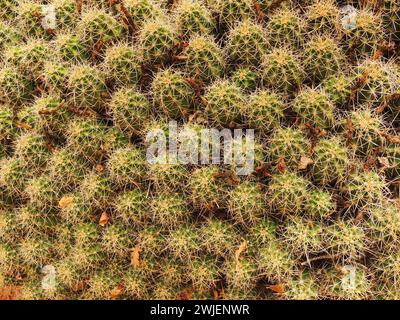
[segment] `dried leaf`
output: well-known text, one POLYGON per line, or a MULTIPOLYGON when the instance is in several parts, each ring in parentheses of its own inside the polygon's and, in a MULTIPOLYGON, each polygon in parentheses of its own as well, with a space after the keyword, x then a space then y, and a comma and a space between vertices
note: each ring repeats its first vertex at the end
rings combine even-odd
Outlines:
POLYGON ((390 163, 388 159, 389 158, 383 157, 378 157, 378 162, 380 166, 380 168, 384 170, 391 167, 390 163))
POLYGON ((117 286, 113 288, 110 292, 110 298, 113 300, 115 300, 119 298, 123 292, 124 290, 124 288, 122 284, 118 284, 117 286))
POLYGON ((244 240, 240 245, 238 249, 235 252, 235 258, 236 262, 239 262, 241 253, 245 251, 247 248, 247 244, 248 244, 246 240, 244 240))
POLYGON ((63 209, 70 207, 73 203, 74 201, 74 197, 69 196, 65 196, 61 198, 59 202, 59 206, 62 210, 63 209))
POLYGON ((400 137, 391 135, 386 133, 381 133, 381 134, 385 139, 391 143, 396 144, 400 144, 400 137))
POLYGON ((109 221, 109 217, 107 213, 105 212, 104 211, 101 215, 100 219, 99 220, 99 225, 103 227, 107 225, 109 221))
POLYGON ((193 295, 193 293, 189 288, 187 289, 186 289, 182 292, 180 293, 179 298, 182 300, 191 300, 193 295))
POLYGON ((29 130, 32 129, 32 126, 22 122, 16 121, 15 122, 16 126, 20 128, 29 130))
POLYGON ((348 144, 350 144, 352 140, 353 136, 354 128, 353 129, 353 124, 351 120, 352 119, 347 119, 346 126, 346 139, 348 144))
POLYGON ((279 158, 278 162, 277 163, 277 169, 280 173, 284 173, 286 170, 286 164, 284 159, 283 158, 279 158))
POLYGON ((139 246, 137 246, 133 248, 131 252, 131 265, 135 268, 139 267, 140 263, 140 254, 141 250, 139 246))
POLYGON ((225 291, 224 293, 224 288, 220 288, 222 289, 215 289, 213 292, 214 296, 214 300, 219 300, 224 299, 225 291))
POLYGON ((269 285, 268 284, 267 288, 273 291, 273 292, 281 294, 285 292, 284 288, 284 284, 280 283, 281 284, 269 285))
POLYGON ((78 292, 83 290, 85 286, 85 282, 83 281, 77 281, 72 288, 72 289, 74 292, 78 292))
POLYGON ((306 170, 309 165, 313 163, 313 160, 311 158, 304 156, 302 156, 300 160, 300 162, 298 166, 298 169, 301 170, 306 170))
POLYGON ((8 286, 0 287, 0 300, 17 300, 21 290, 21 287, 17 286, 10 285, 8 286))

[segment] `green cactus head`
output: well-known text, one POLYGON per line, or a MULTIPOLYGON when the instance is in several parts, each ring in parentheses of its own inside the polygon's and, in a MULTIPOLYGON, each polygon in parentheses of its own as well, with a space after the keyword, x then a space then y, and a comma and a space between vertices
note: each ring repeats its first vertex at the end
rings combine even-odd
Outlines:
POLYGON ((279 282, 287 280, 294 273, 295 269, 295 261, 292 256, 290 252, 280 243, 276 239, 268 242, 257 248, 256 260, 257 268, 258 273, 272 282, 279 282))
POLYGON ((302 156, 306 156, 309 151, 310 147, 310 143, 306 136, 300 130, 293 128, 279 128, 274 131, 271 136, 269 144, 269 152, 270 160, 275 163, 282 159, 284 160, 286 165, 292 167, 297 167, 302 156))
POLYGON ((192 260, 196 255, 197 251, 199 247, 199 242, 198 238, 199 236, 198 231, 195 226, 190 224, 188 225, 185 224, 171 231, 166 237, 167 245, 166 249, 170 254, 172 258, 183 262, 192 260))
POLYGON ((339 137, 331 137, 333 138, 321 139, 314 148, 314 153, 313 176, 316 181, 322 185, 326 185, 333 182, 342 181, 345 176, 349 162, 348 151, 339 137))
POLYGON ((145 95, 134 89, 130 88, 122 88, 114 93, 109 105, 109 109, 115 124, 121 130, 130 134, 137 134, 142 129, 144 124, 149 120, 150 114, 150 105, 145 95))
POLYGON ((77 107, 84 110, 92 110, 96 111, 101 109, 102 105, 102 95, 106 90, 105 82, 103 74, 97 68, 87 65, 77 65, 72 69, 68 79, 68 84, 69 96, 72 104, 77 107))
POLYGON ((115 41, 119 40, 124 35, 124 25, 119 22, 109 13, 102 9, 91 8, 83 11, 81 19, 78 24, 77 29, 79 37, 84 41, 86 46, 91 50, 100 51, 106 46, 115 41))
POLYGON ((67 127, 69 122, 72 118, 72 114, 67 108, 65 104, 58 95, 49 95, 47 96, 41 97, 36 100, 33 106, 35 115, 37 119, 36 124, 38 129, 44 132, 58 136, 62 136, 64 132, 67 127))
POLYGON ((91 217, 91 210, 89 205, 85 201, 82 196, 77 193, 66 194, 60 198, 58 205, 60 210, 60 216, 66 223, 76 225, 74 224, 80 223, 84 221, 90 221, 91 217))
POLYGON ((310 88, 307 88, 300 91, 293 102, 292 107, 295 112, 300 116, 302 122, 323 129, 327 129, 331 127, 335 122, 335 108, 333 104, 329 99, 328 95, 323 91, 310 88))
POLYGON ((30 168, 35 168, 39 169, 41 166, 45 165, 50 153, 49 145, 45 138, 45 136, 31 132, 27 132, 19 136, 19 137, 15 142, 15 155, 21 160, 22 164, 30 168))
POLYGON ((396 182, 400 177, 400 144, 396 143, 391 143, 386 147, 385 154, 388 159, 389 163, 389 167, 387 172, 389 177, 395 180, 396 182))
POLYGON ((262 77, 264 86, 281 91, 286 94, 290 94, 294 90, 302 84, 304 77, 304 71, 296 55, 292 51, 281 48, 276 48, 266 55, 265 54, 261 67, 262 77))
POLYGON ((378 60, 366 60, 355 68, 355 80, 357 85, 355 88, 355 98, 358 103, 364 103, 369 105, 378 106, 387 98, 396 91, 396 80, 395 67, 390 63, 384 63, 378 60))
POLYGON ((61 94, 65 92, 68 84, 68 77, 70 73, 70 69, 65 63, 55 62, 46 62, 42 74, 43 81, 45 86, 51 94, 52 93, 57 94, 61 94))
POLYGON ((53 45, 54 49, 62 60, 66 62, 73 62, 82 63, 88 60, 89 56, 84 43, 80 38, 80 37, 70 32, 62 32, 64 33, 59 33, 53 41, 53 45))
POLYGON ((336 210, 336 204, 332 194, 326 191, 322 190, 314 190, 308 197, 307 201, 305 205, 305 210, 307 214, 310 218, 324 220, 328 219, 336 210))
POLYGON ((263 56, 266 52, 267 46, 267 41, 262 26, 251 21, 245 20, 237 25, 229 32, 227 48, 227 54, 232 62, 243 65, 258 66, 263 56))
POLYGON ((142 73, 141 64, 141 57, 139 52, 128 45, 124 44, 117 44, 108 48, 105 53, 104 68, 107 74, 107 78, 112 81, 118 86, 130 85, 134 85, 138 84, 142 73))
POLYGON ((336 33, 339 29, 339 9, 336 4, 334 0, 318 0, 313 2, 307 9, 306 15, 308 27, 313 33, 329 34, 336 33))
POLYGON ((150 200, 150 209, 152 217, 152 221, 157 224, 164 227, 169 226, 167 227, 177 226, 181 224, 182 222, 187 221, 190 215, 189 207, 183 194, 164 192, 163 193, 157 194, 154 198, 150 200))
POLYGON ((186 60, 185 63, 185 70, 191 78, 207 83, 219 78, 222 77, 225 67, 224 55, 220 47, 215 42, 211 36, 193 36, 189 41, 189 43, 184 52, 186 60))
POLYGON ((57 181, 53 180, 50 175, 42 175, 34 178, 29 181, 26 188, 26 193, 29 199, 31 204, 36 208, 40 210, 50 210, 56 207, 59 196, 60 191, 57 181))
POLYGON ((181 72, 171 69, 166 69, 156 74, 152 84, 152 95, 155 109, 161 109, 162 112, 171 117, 176 119, 179 117, 188 117, 194 106, 195 94, 194 90, 181 72))
POLYGON ((349 99, 351 97, 352 89, 354 86, 354 80, 352 76, 347 75, 343 73, 339 73, 327 78, 322 84, 325 91, 329 96, 330 100, 334 103, 338 105, 342 105, 346 103, 349 99))
POLYGON ((125 223, 132 222, 136 225, 141 225, 149 220, 147 209, 148 201, 146 192, 143 191, 137 188, 121 193, 116 199, 114 204, 117 216, 117 217, 122 219, 125 223))
POLYGON ((240 119, 241 110, 245 102, 245 96, 241 89, 233 83, 227 80, 223 80, 212 83, 212 85, 207 88, 206 93, 204 97, 207 102, 207 106, 206 109, 211 121, 220 126, 229 125, 232 123, 237 123, 240 119))
POLYGON ((368 205, 382 203, 387 189, 386 183, 383 177, 382 177, 377 173, 373 171, 365 171, 367 172, 352 173, 348 178, 344 187, 344 195, 349 207, 357 209, 360 209, 368 205))
POLYGON ((189 179, 189 183, 190 197, 193 204, 195 206, 201 210, 209 210, 215 207, 220 207, 225 205, 225 195, 227 191, 227 187, 226 182, 222 179, 218 177, 219 170, 215 167, 212 166, 208 167, 204 167, 193 170, 191 177, 189 179))
POLYGON ((134 185, 140 183, 146 173, 145 159, 143 151, 137 148, 132 147, 128 146, 120 149, 115 150, 110 156, 108 162, 108 166, 109 174, 111 181, 117 185, 122 186, 134 185))
POLYGON ((278 127, 284 118, 284 111, 286 107, 283 100, 279 95, 272 91, 268 90, 258 90, 250 96, 250 102, 244 106, 244 110, 245 116, 250 126, 260 130, 268 132, 278 127))
POLYGON ((285 299, 296 300, 315 300, 318 298, 318 294, 319 288, 317 283, 315 279, 311 273, 306 271, 299 271, 297 275, 293 276, 287 283, 288 290, 284 292, 285 299))
POLYGON ((14 67, 7 67, 0 68, 0 98, 5 101, 11 105, 16 105, 31 101, 33 88, 33 83, 25 75, 18 71, 18 69, 14 67))
POLYGON ((132 20, 136 28, 139 29, 148 21, 160 18, 165 18, 165 13, 161 7, 159 1, 149 0, 128 0, 123 2, 124 3, 129 14, 132 18, 132 20))
MULTIPOLYGON (((0 52, 9 47, 12 46, 20 44, 22 40, 22 35, 20 31, 12 25, 8 23, 1 21, 0 22, 0 52)), ((1 8, 0 11, 1 13, 1 8)))
POLYGON ((308 76, 312 79, 318 83, 320 81, 324 79, 337 73, 344 61, 344 56, 341 50, 335 40, 328 37, 324 37, 318 36, 311 39, 307 44, 304 52, 305 64, 305 68, 308 76))
POLYGON ((232 224, 226 221, 214 218, 208 218, 200 227, 200 244, 202 249, 209 254, 215 257, 224 257, 232 256, 237 248, 238 243, 240 239, 238 232, 232 224))
POLYGON ((347 121, 345 134, 350 134, 351 140, 350 138, 351 148, 355 150, 357 154, 366 155, 374 149, 379 148, 383 145, 383 139, 381 135, 381 131, 383 128, 383 121, 381 117, 368 108, 362 108, 358 110, 351 112, 347 121))
POLYGON ((143 62, 151 64, 156 64, 165 63, 172 58, 177 44, 178 43, 177 38, 176 31, 170 24, 163 20, 159 19, 155 20, 146 21, 141 29, 139 35, 139 43, 143 57, 143 62))
POLYGON ((237 22, 242 20, 254 18, 256 14, 254 6, 252 0, 228 0, 224 1, 216 1, 216 8, 218 12, 218 18, 219 23, 222 28, 230 28, 234 26, 237 22))
POLYGON ((395 0, 386 0, 384 1, 383 10, 383 22, 385 30, 388 34, 389 41, 393 40, 397 41, 400 40, 400 24, 399 20, 400 14, 400 8, 399 3, 395 0))
POLYGON ((358 225, 346 220, 340 219, 325 229, 324 237, 327 244, 326 248, 330 254, 334 255, 339 260, 343 262, 349 262, 357 260, 364 255, 368 244, 365 229, 362 225, 358 225))
POLYGON ((204 35, 210 34, 214 30, 215 26, 215 22, 211 13, 209 9, 202 3, 197 1, 189 0, 185 0, 178 3, 178 5, 174 9, 175 20, 177 25, 177 29, 180 36, 184 39, 188 39, 195 34, 204 35))
POLYGON ((96 207, 102 207, 108 204, 113 197, 113 190, 110 181, 107 176, 103 174, 95 172, 91 172, 86 175, 79 186, 79 190, 85 202, 91 206, 96 207))
POLYGON ((285 8, 280 9, 273 13, 269 20, 267 28, 268 32, 268 38, 273 46, 280 46, 289 44, 294 47, 299 47, 303 45, 305 36, 306 27, 306 23, 304 19, 300 16, 298 12, 294 10, 287 7, 283 7, 285 8))
POLYGON ((230 193, 227 205, 229 213, 235 221, 246 226, 251 225, 255 223, 262 217, 266 210, 266 204, 264 192, 261 189, 260 185, 249 181, 246 181, 235 187, 230 193))
POLYGON ((119 221, 114 223, 113 223, 106 226, 102 236, 102 246, 106 252, 111 255, 115 255, 120 257, 129 256, 129 252, 131 248, 132 239, 130 233, 129 235, 129 230, 126 225, 119 221))
POLYGON ((232 73, 231 77, 231 81, 241 88, 243 91, 248 92, 253 92, 256 90, 259 79, 259 75, 256 69, 245 67, 239 67, 232 73))
POLYGON ((272 180, 269 186, 268 195, 268 201, 272 208, 279 212, 279 213, 287 215, 299 213, 303 208, 304 205, 307 198, 309 184, 307 180, 300 176, 294 173, 288 172, 284 172, 286 173, 274 175, 272 180))

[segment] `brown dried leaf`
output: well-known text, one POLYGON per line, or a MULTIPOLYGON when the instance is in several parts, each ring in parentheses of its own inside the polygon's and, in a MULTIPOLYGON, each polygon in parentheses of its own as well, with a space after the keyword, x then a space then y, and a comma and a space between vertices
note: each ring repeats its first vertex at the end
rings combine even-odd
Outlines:
POLYGON ((119 298, 123 292, 124 290, 124 288, 122 284, 118 284, 117 286, 113 288, 110 292, 110 298, 113 300, 115 300, 119 298))
POLYGON ((298 169, 301 170, 306 170, 309 165, 313 163, 313 160, 311 158, 304 156, 302 156, 298 165, 298 169))
POLYGON ((16 126, 20 128, 29 130, 32 129, 32 126, 22 122, 16 121, 15 122, 16 126))
POLYGON ((273 291, 273 292, 281 294, 285 292, 284 285, 285 284, 280 283, 278 284, 272 285, 268 285, 267 288, 273 291))
POLYGON ((182 300, 191 300, 193 295, 193 291, 192 293, 191 289, 188 288, 186 289, 182 292, 180 293, 179 298, 182 300))
POLYGON ((72 205, 74 201, 74 197, 69 196, 65 196, 61 198, 59 202, 59 206, 62 210, 63 209, 67 208, 72 205))
POLYGON ((396 144, 400 144, 400 138, 399 136, 395 136, 385 133, 381 133, 381 134, 385 139, 391 143, 396 144))
POLYGON ((8 286, 0 287, 0 300, 17 300, 21 290, 21 287, 17 286, 10 285, 8 286))
POLYGON ((236 262, 239 262, 240 261, 240 257, 241 253, 245 251, 247 248, 248 243, 247 242, 245 239, 240 245, 238 249, 235 252, 235 258, 236 262))
POLYGON ((347 119, 346 126, 346 135, 347 143, 350 144, 352 140, 353 136, 354 128, 353 129, 353 124, 351 120, 352 119, 347 119))
POLYGON ((140 263, 140 254, 141 250, 139 246, 137 246, 133 248, 131 252, 131 265, 135 268, 139 267, 140 263))
POLYGON ((278 162, 277 163, 277 169, 280 173, 284 173, 285 172, 287 167, 286 166, 285 160, 283 158, 279 158, 278 162))
POLYGON ((99 225, 103 227, 107 225, 109 221, 109 217, 107 213, 105 212, 104 211, 101 215, 100 219, 99 220, 99 225))
POLYGON ((378 157, 377 159, 381 169, 385 170, 386 169, 391 167, 390 163, 388 159, 389 158, 383 157, 378 157))
POLYGON ((82 291, 85 287, 85 282, 83 281, 78 281, 73 285, 72 290, 75 292, 77 292, 82 291))

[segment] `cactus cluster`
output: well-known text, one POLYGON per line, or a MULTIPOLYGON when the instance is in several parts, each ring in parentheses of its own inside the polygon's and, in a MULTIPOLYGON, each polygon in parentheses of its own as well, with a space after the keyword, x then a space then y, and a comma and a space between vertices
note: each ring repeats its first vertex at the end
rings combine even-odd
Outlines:
POLYGON ((0 0, 0 289, 14 287, 20 299, 400 299, 400 195, 400 64, 400 5, 398 0, 363 1, 309 0, 262 1, 250 0, 116 0, 112 1, 38 0, 0 0), (212 153, 210 141, 203 141, 206 128, 219 133, 220 149, 212 153), (160 136, 167 147, 176 144, 177 150, 160 150, 150 155, 160 136), (254 143, 240 130, 254 129, 254 143), (42 282, 55 271, 55 283, 42 282), (254 156, 250 163, 240 161, 252 152, 254 156), (230 162, 222 162, 225 154, 233 155, 230 162), (229 132, 235 139, 225 141, 229 132))

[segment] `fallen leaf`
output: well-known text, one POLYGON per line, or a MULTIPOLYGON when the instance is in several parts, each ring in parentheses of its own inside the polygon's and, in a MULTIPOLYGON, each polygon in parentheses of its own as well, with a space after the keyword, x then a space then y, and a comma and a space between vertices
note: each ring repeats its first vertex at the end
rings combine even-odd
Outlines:
POLYGON ((32 126, 22 122, 16 121, 15 122, 16 126, 20 128, 29 130, 33 128, 32 126))
POLYGON ((390 163, 388 159, 389 158, 383 157, 378 157, 378 162, 381 168, 382 169, 384 170, 391 167, 390 163))
POLYGON ((105 212, 104 211, 101 215, 100 219, 99 220, 99 225, 103 227, 107 225, 109 221, 109 217, 107 213, 105 212))
POLYGON ((62 210, 63 209, 67 208, 73 204, 74 200, 74 198, 70 196, 65 196, 61 198, 59 202, 59 206, 62 210))
POLYGON ((311 158, 304 156, 302 156, 299 163, 298 168, 300 170, 306 170, 309 165, 313 163, 313 160, 311 158))
POLYGON ((222 288, 219 290, 217 289, 213 291, 214 295, 214 300, 219 300, 224 299, 224 288, 222 288))
POLYGON ((284 159, 283 158, 279 158, 278 162, 277 163, 277 169, 280 173, 284 173, 286 170, 286 164, 284 159))
POLYGON ((85 282, 83 281, 78 281, 73 285, 72 289, 74 292, 78 292, 83 290, 85 286, 85 282))
POLYGON ((123 292, 124 290, 124 288, 122 284, 118 284, 117 286, 113 288, 110 292, 110 298, 113 300, 115 300, 119 298, 123 292))
POLYGON ((235 252, 235 258, 236 262, 239 262, 241 253, 245 251, 247 248, 247 244, 248 244, 246 240, 244 240, 240 245, 238 249, 235 252))
POLYGON ((395 136, 385 133, 381 133, 381 134, 385 139, 391 143, 396 144, 400 144, 400 138, 399 136, 395 136))
POLYGON ((131 252, 131 265, 135 268, 139 267, 140 263, 140 254, 141 250, 139 246, 137 246, 133 248, 131 252))
POLYGON ((182 300, 191 300, 193 295, 192 291, 189 289, 185 289, 184 291, 180 293, 179 298, 182 300))
POLYGON ((350 120, 352 119, 347 119, 346 126, 346 139, 348 144, 350 144, 353 138, 353 134, 354 130, 352 121, 350 120))
POLYGON ((5 286, 0 288, 0 300, 17 300, 21 290, 21 287, 10 285, 9 286, 5 286))
POLYGON ((283 284, 279 283, 281 284, 269 285, 266 287, 268 288, 276 293, 277 293, 281 294, 285 292, 284 288, 284 284, 283 284))

